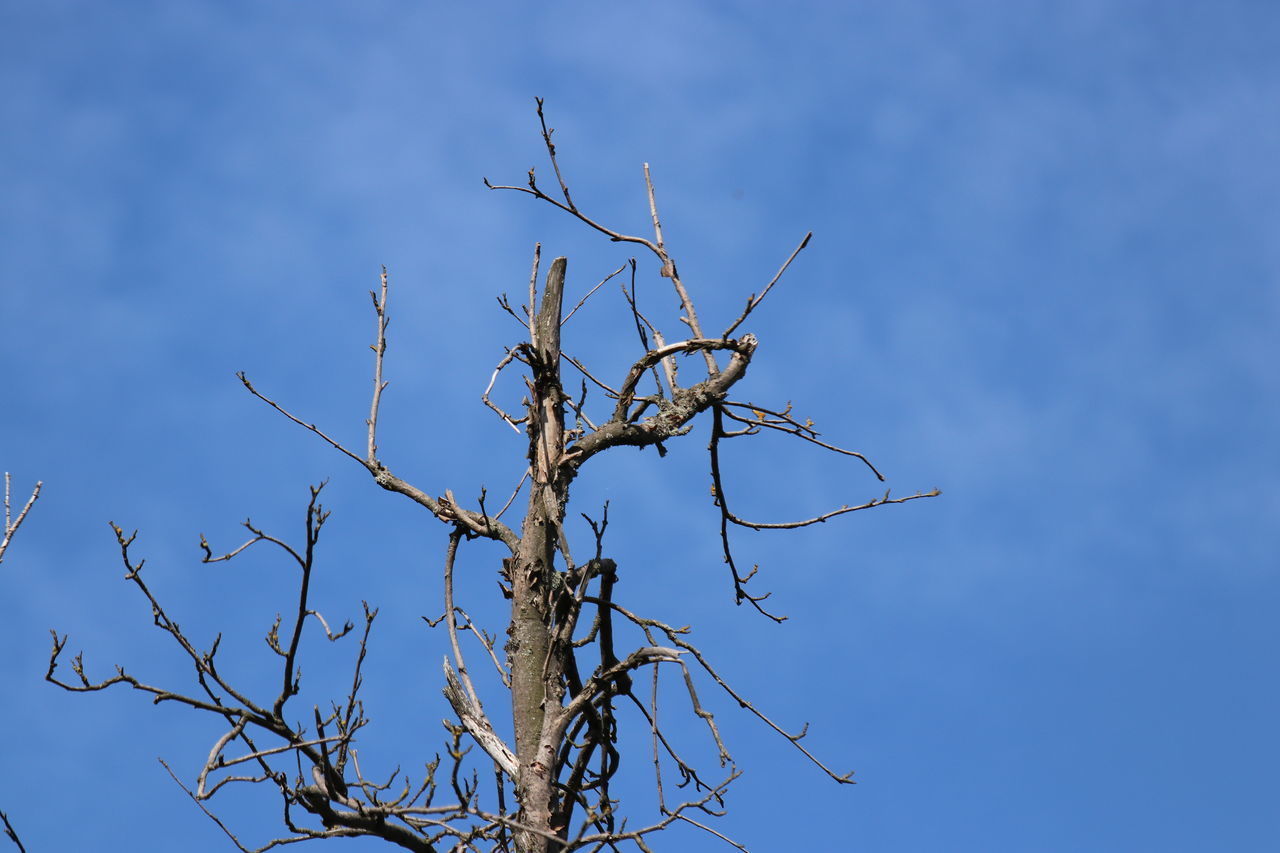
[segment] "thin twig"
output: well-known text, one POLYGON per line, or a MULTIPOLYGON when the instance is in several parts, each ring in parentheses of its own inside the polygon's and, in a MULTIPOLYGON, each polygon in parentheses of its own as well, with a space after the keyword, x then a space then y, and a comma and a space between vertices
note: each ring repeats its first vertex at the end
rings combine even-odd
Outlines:
POLYGON ((528 330, 529 324, 528 320, 517 315, 511 306, 507 295, 504 293, 497 297, 497 301, 501 308, 516 320, 519 324, 528 330))
POLYGON ((516 533, 498 521, 482 519, 477 513, 455 506, 446 506, 439 500, 393 474, 381 461, 370 462, 354 453, 333 439, 313 424, 309 424, 287 411, 273 400, 260 393, 249 381, 242 371, 236 374, 252 394, 291 420, 317 435, 333 447, 357 462, 372 474, 376 483, 384 489, 402 494, 431 511, 435 516, 445 522, 464 521, 479 535, 500 541, 514 550, 519 540, 516 533))
POLYGON ((614 277, 618 275, 627 267, 625 263, 603 279, 588 291, 570 311, 565 315, 561 321, 561 326, 565 325, 578 309, 582 307, 586 302, 597 290, 614 277))
POLYGON ((309 424, 286 410, 273 400, 267 397, 257 390, 248 379, 244 371, 240 371, 235 374, 251 394, 266 403, 288 419, 315 434, 331 446, 362 465, 368 467, 367 460, 356 454, 322 431, 314 424, 309 424))
MULTIPOLYGON (((200 799, 192 790, 185 785, 163 759, 158 760, 174 781, 202 811, 205 815, 213 821, 242 853, 256 853, 242 844, 237 837, 200 799)), ((258 850, 264 850, 269 848, 258 848, 258 850)), ((275 842, 270 846, 275 846, 275 842)))
POLYGON ((466 689, 468 697, 475 706, 480 706, 479 698, 471 679, 463 657, 459 641, 454 598, 453 572, 458 545, 465 531, 456 528, 450 535, 443 569, 445 618, 448 634, 457 673, 466 689))
POLYGON ((808 244, 813 232, 808 232, 797 247, 791 254, 758 296, 754 295, 749 298, 743 312, 725 331, 721 337, 728 338, 733 332, 763 300, 774 285, 778 281, 795 258, 808 244))
MULTIPOLYGON (((656 244, 660 252, 665 250, 660 221, 655 198, 655 193, 650 173, 650 165, 646 162, 643 166, 650 212, 654 229, 656 244)), ((670 276, 673 270, 665 268, 662 273, 665 276, 670 276)))
MULTIPOLYGON (((650 209, 656 237, 657 252, 662 263, 661 275, 671 279, 685 313, 683 318, 695 338, 704 337, 693 301, 678 274, 674 260, 668 255, 663 240, 649 164, 645 162, 643 168, 650 209)), ((713 377, 718 374, 719 369, 712 351, 704 351, 704 358, 707 364, 708 376, 713 377)))
POLYGON ((525 309, 528 316, 528 327, 530 335, 530 346, 536 348, 537 344, 537 337, 535 325, 533 321, 533 313, 536 307, 536 290, 540 261, 540 243, 536 243, 532 261, 530 277, 528 287, 528 304, 525 309))
POLYGON ((754 522, 740 518, 732 513, 728 513, 729 520, 736 525, 756 530, 777 529, 795 529, 821 523, 840 515, 884 505, 905 503, 912 500, 941 496, 941 491, 936 488, 927 492, 919 492, 900 498, 891 498, 889 490, 881 497, 872 499, 862 504, 854 506, 845 505, 817 516, 791 522, 754 522))
POLYGON ((608 395, 614 398, 619 397, 619 392, 607 385, 596 377, 579 361, 575 358, 562 350, 561 357, 573 366, 587 379, 600 388, 608 395))
MULTIPOLYGON (((748 425, 753 430, 761 427, 786 433, 835 453, 856 458, 863 462, 882 483, 886 478, 864 454, 836 446, 817 439, 818 433, 812 427, 812 422, 801 423, 793 419, 787 411, 778 412, 750 403, 738 403, 731 401, 724 401, 724 415, 732 420, 748 425), (743 408, 751 410, 756 417, 752 420, 733 413, 730 408, 743 408)), ((737 434, 750 434, 745 430, 737 434)))
MULTIPOLYGON (((636 293, 636 262, 633 257, 629 262, 631 267, 630 290, 624 285, 621 289, 632 315, 636 330, 642 345, 646 351, 651 348, 645 330, 646 326, 653 336, 655 342, 659 348, 665 345, 662 334, 652 322, 638 309, 636 293)), ((661 363, 668 382, 668 387, 672 396, 678 391, 677 376, 677 367, 673 357, 663 358, 661 363)), ((662 384, 654 370, 654 378, 660 395, 665 394, 662 384)))
POLYGON ((0 810, 0 819, 3 823, 6 835, 17 847, 20 853, 26 853, 25 848, 10 821, 8 815, 4 812, 0 810))
POLYGON ((526 467, 524 473, 507 501, 494 518, 499 520, 506 510, 511 506, 530 474, 530 469, 526 467))
POLYGON ((543 138, 556 176, 569 209, 577 210, 570 196, 569 189, 561 173, 556 156, 555 146, 552 141, 554 129, 547 126, 543 110, 543 98, 536 98, 537 108, 537 114, 541 124, 543 138))
POLYGON ((709 826, 693 819, 682 813, 677 815, 678 819, 682 820, 714 836, 744 853, 748 853, 748 848, 709 826))
POLYGON ((383 265, 380 277, 380 292, 376 294, 370 290, 376 313, 376 342, 373 348, 375 353, 375 364, 370 415, 367 421, 368 432, 367 451, 367 462, 376 465, 377 455, 376 434, 381 396, 387 385, 383 378, 383 370, 384 358, 387 345, 386 332, 389 321, 386 309, 388 298, 388 277, 387 268, 383 265))
POLYGON ((527 415, 516 420, 489 399, 489 394, 492 390, 500 372, 512 361, 517 357, 514 350, 508 349, 504 357, 497 365, 485 390, 482 394, 482 402, 497 414, 519 434, 521 430, 518 425, 528 421, 527 415))

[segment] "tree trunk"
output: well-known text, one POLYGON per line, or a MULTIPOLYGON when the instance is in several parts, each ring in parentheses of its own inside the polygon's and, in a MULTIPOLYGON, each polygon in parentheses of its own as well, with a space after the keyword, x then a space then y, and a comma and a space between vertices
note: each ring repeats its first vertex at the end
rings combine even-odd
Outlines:
MULTIPOLYGON (((559 372, 562 301, 567 260, 562 257, 553 260, 539 306, 531 325, 531 345, 528 352, 533 380, 529 411, 529 456, 532 484, 519 550, 510 568, 513 598, 508 650, 512 681, 513 717, 519 773, 516 792, 520 824, 551 834, 562 828, 551 826, 555 798, 550 774, 555 760, 555 744, 543 742, 548 715, 557 716, 564 695, 560 661, 552 648, 554 562, 567 498, 568 478, 561 474, 560 461, 564 446, 564 406, 559 372)), ((543 853, 553 847, 547 836, 525 831, 516 834, 520 853, 543 853)))

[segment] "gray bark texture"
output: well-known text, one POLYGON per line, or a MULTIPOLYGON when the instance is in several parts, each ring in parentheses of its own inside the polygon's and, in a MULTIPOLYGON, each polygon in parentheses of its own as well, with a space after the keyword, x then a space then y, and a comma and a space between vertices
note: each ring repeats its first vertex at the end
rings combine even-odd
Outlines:
MULTIPOLYGON (((532 327, 528 352, 532 377, 528 428, 531 489, 519 547, 509 569, 512 586, 512 610, 508 647, 518 777, 516 783, 520 823, 550 832, 553 801, 551 773, 559 744, 553 734, 564 693, 562 651, 554 648, 552 638, 554 564, 572 473, 561 468, 564 441, 564 395, 560 381, 560 328, 567 258, 553 260, 532 327)), ((548 849, 548 837, 523 831, 517 835, 521 853, 536 853, 548 849)))

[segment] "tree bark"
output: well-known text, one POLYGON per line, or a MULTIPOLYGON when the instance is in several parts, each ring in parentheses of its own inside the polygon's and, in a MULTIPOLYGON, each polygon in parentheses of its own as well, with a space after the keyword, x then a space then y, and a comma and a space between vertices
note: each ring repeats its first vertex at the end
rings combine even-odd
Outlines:
MULTIPOLYGON (((516 797, 520 806, 519 823, 545 833, 556 833, 559 828, 552 826, 554 795, 551 776, 556 745, 544 742, 543 733, 549 715, 557 718, 564 693, 560 663, 552 648, 552 633, 554 562, 566 505, 569 477, 562 473, 560 464, 564 446, 564 408, 559 369, 562 304, 567 260, 559 256, 551 265, 536 316, 531 323, 531 343, 527 351, 533 377, 529 413, 529 457, 532 485, 519 548, 511 566, 512 610, 508 649, 512 678, 513 717, 518 765, 516 797)), ((543 853, 551 848, 548 836, 522 830, 516 834, 520 853, 543 853)))

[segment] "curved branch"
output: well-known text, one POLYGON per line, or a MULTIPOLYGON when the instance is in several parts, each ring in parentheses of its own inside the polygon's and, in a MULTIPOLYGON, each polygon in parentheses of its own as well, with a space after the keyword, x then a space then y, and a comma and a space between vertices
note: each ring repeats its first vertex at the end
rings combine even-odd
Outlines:
POLYGON ((821 441, 816 436, 820 434, 813 428, 812 421, 798 422, 789 415, 790 403, 783 412, 777 412, 755 404, 726 401, 723 405, 725 417, 740 423, 747 425, 748 429, 733 433, 722 433, 722 437, 732 437, 738 435, 753 434, 760 428, 771 429, 791 435, 835 453, 860 459, 882 483, 886 478, 864 454, 821 441), (747 408, 757 417, 752 420, 729 411, 730 408, 747 408))
POLYGON ((693 386, 677 390, 670 401, 658 401, 659 411, 637 423, 631 423, 617 417, 618 407, 613 418, 572 445, 561 461, 576 470, 595 454, 614 446, 625 445, 642 447, 655 444, 686 431, 693 418, 724 399, 731 387, 744 376, 759 342, 749 333, 740 339, 727 341, 696 339, 650 351, 634 366, 628 376, 632 389, 644 371, 670 353, 670 347, 676 352, 698 349, 726 349, 734 352, 729 364, 722 372, 693 386))

